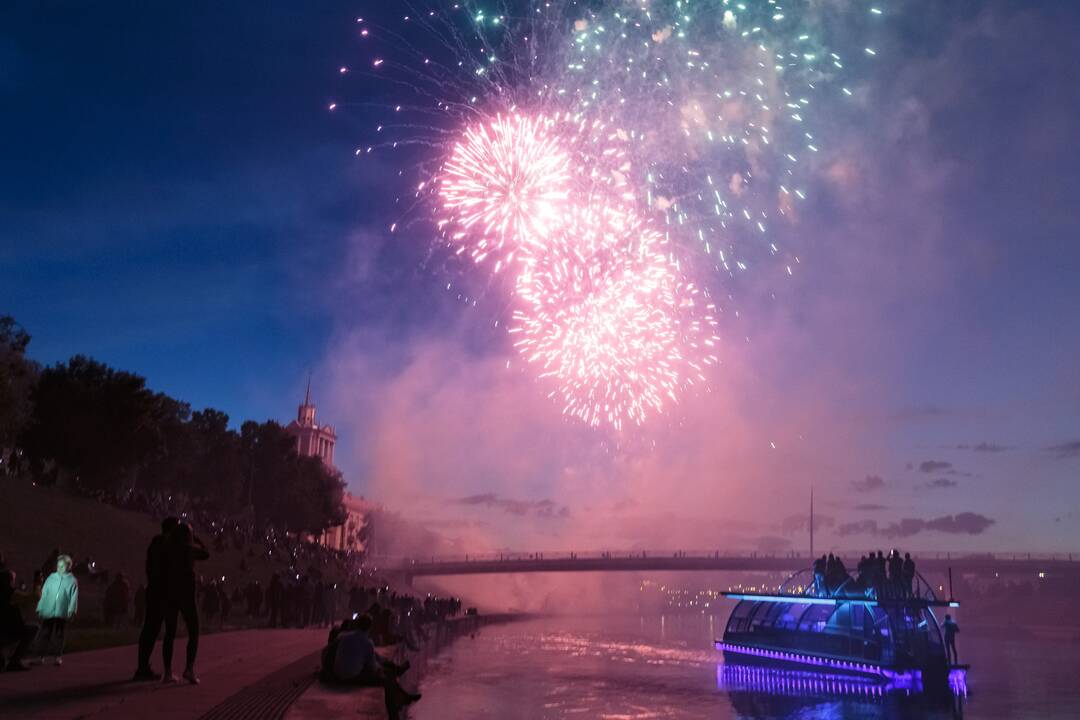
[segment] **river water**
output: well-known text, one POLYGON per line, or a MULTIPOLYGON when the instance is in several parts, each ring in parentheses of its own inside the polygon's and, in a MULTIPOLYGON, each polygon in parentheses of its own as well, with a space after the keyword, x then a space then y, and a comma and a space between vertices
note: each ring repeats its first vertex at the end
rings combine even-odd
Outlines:
POLYGON ((961 660, 974 664, 967 680, 967 693, 940 700, 903 690, 880 693, 863 685, 823 680, 818 676, 725 666, 721 654, 713 649, 713 639, 722 635, 724 617, 683 615, 640 617, 547 617, 482 628, 475 636, 462 638, 431 660, 420 686, 425 698, 408 713, 412 720, 507 718, 555 720, 589 718, 626 720, 669 718, 680 720, 754 718, 781 720, 931 718, 1080 718, 1080 644, 1074 633, 1018 631, 1009 636, 1000 630, 963 627, 960 645, 961 660))

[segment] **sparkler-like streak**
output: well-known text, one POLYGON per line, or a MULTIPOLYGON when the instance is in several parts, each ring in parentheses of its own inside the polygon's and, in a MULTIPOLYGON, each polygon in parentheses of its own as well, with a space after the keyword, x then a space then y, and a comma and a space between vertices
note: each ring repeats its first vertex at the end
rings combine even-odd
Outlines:
MULTIPOLYGON (((841 80, 845 62, 826 37, 838 14, 853 14, 810 0, 535 0, 476 2, 399 0, 406 12, 390 23, 358 18, 360 41, 372 44, 368 71, 347 74, 380 78, 395 94, 384 103, 393 123, 376 127, 374 143, 356 149, 359 156, 380 149, 425 148, 413 207, 433 209, 439 242, 492 271, 512 273, 510 333, 519 352, 567 413, 592 425, 619 428, 665 411, 689 385, 707 385, 706 367, 716 361, 716 313, 707 288, 770 257, 791 272, 798 254, 782 250, 773 229, 791 226, 825 138, 816 130, 820 109, 854 94, 841 80)), ((852 0, 868 20, 883 13, 868 0, 852 0)))

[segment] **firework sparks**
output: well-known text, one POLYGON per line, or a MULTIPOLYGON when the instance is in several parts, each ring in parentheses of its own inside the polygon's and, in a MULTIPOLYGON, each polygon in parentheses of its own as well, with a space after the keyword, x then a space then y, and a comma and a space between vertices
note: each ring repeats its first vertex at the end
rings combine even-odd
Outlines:
POLYGON ((542 242, 558 229, 568 196, 570 161, 553 130, 553 122, 542 117, 530 118, 514 114, 468 128, 461 142, 456 144, 440 178, 440 195, 447 218, 439 222, 446 226, 459 250, 468 250, 474 261, 480 262, 493 253, 501 254, 497 266, 512 261, 515 251, 523 245, 542 242))
POLYGON ((539 379, 555 384, 549 395, 558 398, 564 412, 594 426, 605 424, 619 430, 627 422, 640 424, 651 414, 662 412, 666 405, 676 403, 683 388, 705 379, 704 366, 714 363, 715 325, 713 310, 692 284, 685 283, 667 254, 664 238, 631 214, 610 208, 576 208, 569 218, 562 241, 547 246, 542 253, 528 253, 517 281, 518 304, 510 331, 516 347, 528 363, 537 367, 539 379))
MULTIPOLYGON (((512 294, 510 330, 515 347, 567 413, 595 426, 637 424, 671 406, 688 385, 707 384, 706 366, 716 362, 715 309, 705 288, 776 256, 789 275, 799 256, 780 249, 782 230, 794 224, 818 155, 829 139, 814 123, 828 104, 847 101, 856 92, 840 82, 846 61, 825 38, 836 17, 806 0, 711 0, 642 0, 580 4, 571 0, 444 4, 402 0, 410 11, 398 26, 379 26, 373 18, 358 19, 370 69, 395 90, 383 106, 393 111, 358 157, 377 149, 433 148, 419 165, 415 208, 433 208, 440 243, 496 273, 508 267, 515 281, 498 287, 512 294)), ((863 61, 877 54, 848 29, 833 34, 863 61)), ((866 22, 883 15, 880 7, 863 14, 866 22)))

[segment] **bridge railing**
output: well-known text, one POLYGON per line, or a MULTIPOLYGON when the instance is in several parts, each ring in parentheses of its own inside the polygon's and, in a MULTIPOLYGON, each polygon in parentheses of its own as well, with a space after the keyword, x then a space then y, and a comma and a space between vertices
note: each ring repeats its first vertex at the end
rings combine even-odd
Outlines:
MULTIPOLYGON (((473 563, 517 563, 533 561, 576 561, 653 559, 664 558, 687 559, 744 559, 789 560, 810 565, 813 559, 809 554, 796 552, 777 553, 731 550, 622 550, 510 552, 473 553, 454 555, 368 557, 368 562, 379 566, 405 568, 410 566, 473 563)), ((917 561, 934 560, 1017 562, 1080 562, 1080 553, 1041 553, 1007 552, 983 553, 939 551, 913 553, 917 561)), ((833 553, 845 559, 857 559, 867 551, 837 552, 833 553)))
POLYGON ((807 559, 797 553, 764 553, 747 551, 699 550, 688 551, 676 550, 623 550, 621 551, 590 551, 586 552, 564 551, 472 553, 453 555, 419 556, 385 556, 372 559, 381 561, 385 564, 451 564, 481 562, 485 563, 498 562, 593 560, 604 560, 656 558, 695 558, 699 559, 718 558, 768 558, 807 559))

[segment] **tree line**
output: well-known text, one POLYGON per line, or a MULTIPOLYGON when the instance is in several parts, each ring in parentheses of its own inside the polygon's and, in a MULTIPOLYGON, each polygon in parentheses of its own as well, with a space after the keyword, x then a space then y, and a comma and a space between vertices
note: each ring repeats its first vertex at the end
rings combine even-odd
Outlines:
POLYGON ((78 354, 64 362, 43 368, 25 354, 31 337, 11 316, 0 316, 0 457, 9 473, 27 473, 40 483, 69 484, 81 490, 123 495, 133 492, 179 496, 200 507, 226 516, 249 515, 259 527, 272 526, 286 531, 318 533, 344 521, 344 483, 340 475, 317 458, 298 455, 295 440, 279 423, 246 421, 236 430, 230 429, 228 414, 211 408, 193 411, 189 404, 148 388, 144 378, 78 354))

